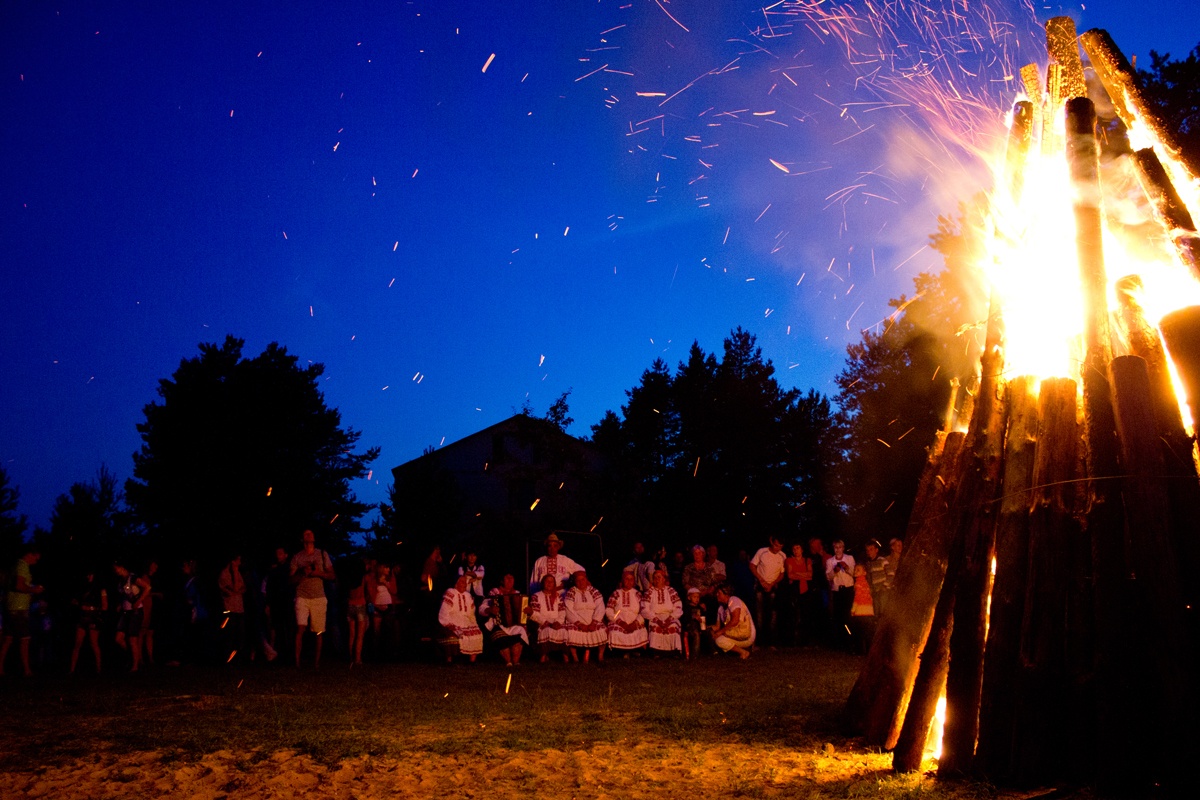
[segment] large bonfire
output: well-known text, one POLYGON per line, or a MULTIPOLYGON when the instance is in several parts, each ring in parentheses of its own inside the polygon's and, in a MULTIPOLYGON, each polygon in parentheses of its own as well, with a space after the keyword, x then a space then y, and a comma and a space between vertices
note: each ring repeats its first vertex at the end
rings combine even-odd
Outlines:
POLYGON ((938 774, 982 776, 1002 785, 1041 785, 1061 781, 1092 783, 1119 794, 1177 793, 1187 784, 1198 709, 1193 685, 1200 497, 1192 431, 1200 410, 1200 244, 1190 211, 1200 211, 1196 165, 1184 163, 1170 131, 1157 123, 1139 92, 1136 74, 1104 31, 1094 29, 1077 38, 1072 20, 1061 16, 1047 23, 1048 65, 1020 71, 1027 94, 1012 107, 1007 141, 996 163, 987 219, 988 263, 981 265, 991 296, 984 349, 970 398, 933 447, 921 482, 889 616, 884 618, 848 705, 871 744, 893 750, 897 770, 920 769, 940 697, 946 706, 938 774), (1151 205, 1152 224, 1129 224, 1126 207, 1151 205), (1099 126, 1095 107, 1114 109, 1117 123, 1099 126))

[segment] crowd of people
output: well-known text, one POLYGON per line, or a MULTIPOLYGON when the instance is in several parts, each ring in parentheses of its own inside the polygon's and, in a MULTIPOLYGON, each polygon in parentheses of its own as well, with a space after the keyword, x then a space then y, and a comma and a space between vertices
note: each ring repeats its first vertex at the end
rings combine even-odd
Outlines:
POLYGON ((584 662, 634 654, 691 659, 710 652, 749 658, 755 649, 820 644, 865 653, 878 616, 886 612, 903 544, 892 538, 886 556, 877 540, 868 541, 859 560, 847 552, 843 540, 832 541, 830 553, 819 536, 791 544, 790 555, 775 535, 751 556, 744 550, 727 566, 715 545, 694 545, 689 562, 683 552, 651 554, 638 542, 607 597, 593 584, 587 570, 562 551, 565 543, 553 532, 544 541, 545 553, 534 562, 525 586, 509 571, 489 586, 477 552, 464 552, 444 562, 440 548, 434 548, 415 583, 398 584, 399 566, 364 557, 334 558, 318 546, 314 532, 305 530, 295 553, 277 547, 273 561, 260 571, 236 555, 202 580, 195 561, 184 560, 175 576, 164 576, 153 559, 137 570, 127 559, 114 562, 110 572, 91 572, 53 604, 34 575, 42 553, 28 545, 8 576, 0 624, 0 675, 4 674, 13 644, 23 675, 60 664, 74 674, 86 650, 90 668, 99 674, 114 656, 120 669, 134 672, 158 664, 286 660, 298 667, 304 656, 319 667, 326 642, 354 668, 369 660, 390 660, 432 653, 446 661, 472 661, 489 651, 509 667, 519 665, 528 647, 539 661, 584 662))

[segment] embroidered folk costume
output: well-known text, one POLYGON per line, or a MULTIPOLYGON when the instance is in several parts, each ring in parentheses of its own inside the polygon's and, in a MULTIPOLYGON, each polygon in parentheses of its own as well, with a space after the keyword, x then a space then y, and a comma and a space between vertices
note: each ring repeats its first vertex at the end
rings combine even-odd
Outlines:
POLYGON ((538 627, 538 643, 544 651, 564 649, 567 644, 566 611, 561 594, 555 589, 538 591, 530 600, 530 618, 538 627))
POLYGON ((571 588, 565 598, 566 620, 568 644, 573 647, 591 648, 608 644, 608 635, 605 620, 606 605, 602 596, 593 586, 588 585, 584 587, 576 586, 571 588))
POLYGON ((623 650, 639 649, 645 647, 648 641, 645 618, 641 614, 643 596, 637 589, 621 587, 614 591, 608 602, 605 613, 608 624, 608 643, 611 648, 623 650))
POLYGON ((649 621, 649 645, 651 649, 659 651, 682 651, 681 629, 681 620, 683 613, 682 601, 675 589, 665 584, 665 580, 656 579, 655 586, 646 593, 642 606, 642 615, 649 621))
POLYGON ((438 640, 450 656, 456 650, 464 655, 473 656, 483 652, 483 634, 477 623, 475 601, 471 592, 464 585, 466 581, 460 578, 459 582, 445 592, 438 614, 438 622, 443 628, 443 636, 438 640))

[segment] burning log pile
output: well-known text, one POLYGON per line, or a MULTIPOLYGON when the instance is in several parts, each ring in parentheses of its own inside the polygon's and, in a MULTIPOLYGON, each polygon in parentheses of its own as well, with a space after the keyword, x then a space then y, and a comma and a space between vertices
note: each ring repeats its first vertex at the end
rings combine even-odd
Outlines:
POLYGON ((1160 320, 1163 337, 1141 300, 1146 281, 1138 271, 1110 284, 1106 259, 1112 212, 1100 162, 1097 118, 1079 51, 1081 41, 1096 79, 1091 95, 1111 105, 1131 136, 1144 132, 1152 141, 1129 157, 1165 243, 1163 259, 1195 281, 1200 277, 1200 239, 1176 183, 1194 180, 1170 136, 1154 119, 1139 91, 1136 75, 1104 30, 1077 36, 1069 18, 1055 18, 1046 26, 1050 58, 1045 85, 1035 64, 1021 71, 1030 100, 1016 103, 998 183, 1014 208, 1031 203, 1027 161, 1042 156, 1066 161, 1074 245, 1082 310, 1070 374, 1032 376, 1005 358, 1015 324, 1008 299, 993 289, 984 349, 966 430, 939 434, 921 480, 889 608, 849 700, 849 714, 870 744, 892 750, 897 771, 920 770, 940 695, 946 708, 937 775, 982 777, 1001 785, 1034 786, 1063 782, 1091 784, 1120 795, 1177 793, 1190 784, 1190 756, 1197 742, 1196 594, 1200 588, 1200 494, 1193 437, 1186 431, 1170 372, 1173 360, 1190 404, 1193 429, 1200 429, 1200 305, 1175 311, 1160 320))

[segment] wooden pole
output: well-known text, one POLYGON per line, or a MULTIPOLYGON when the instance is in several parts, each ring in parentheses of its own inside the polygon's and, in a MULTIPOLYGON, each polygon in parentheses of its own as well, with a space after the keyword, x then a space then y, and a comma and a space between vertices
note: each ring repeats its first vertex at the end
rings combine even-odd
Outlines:
MULTIPOLYGON (((1186 433, 1168 366, 1166 352, 1158 331, 1149 324, 1139 303, 1141 281, 1138 276, 1128 276, 1116 282, 1116 292, 1120 312, 1118 319, 1128 342, 1130 353, 1145 360, 1150 383, 1150 403, 1153 410, 1156 438, 1162 457, 1162 484, 1166 492, 1170 517, 1170 536, 1179 568, 1185 608, 1196 609, 1200 604, 1200 581, 1190 580, 1192 565, 1200 563, 1200 537, 1196 532, 1196 520, 1200 518, 1200 484, 1193 455, 1193 439, 1186 433)), ((1188 627, 1195 635, 1200 616, 1192 611, 1188 627)))
MULTIPOLYGON (((955 483, 954 499, 950 509, 951 533, 946 572, 934 611, 929 634, 922 650, 909 701, 895 745, 893 766, 898 772, 919 769, 929 729, 944 684, 947 689, 947 721, 949 717, 951 695, 947 677, 950 672, 955 609, 961 595, 960 586, 974 577, 971 557, 977 555, 966 547, 977 548, 983 539, 990 545, 1004 429, 1003 382, 999 379, 1003 364, 1001 346, 1003 327, 997 299, 993 296, 984 353, 981 362, 981 380, 955 483)), ((975 718, 979 698, 963 698, 964 686, 952 697, 964 711, 959 714, 975 718)), ((964 666, 970 660, 969 648, 961 644, 964 666)), ((964 618, 969 626, 974 619, 969 608, 964 618)))
POLYGON ((1020 75, 1031 106, 1032 114, 1031 129, 1042 131, 1044 127, 1044 89, 1038 64, 1027 64, 1021 68, 1020 75))
POLYGON ((950 660, 950 644, 953 626, 956 591, 944 584, 937 601, 929 634, 919 659, 919 666, 898 739, 893 753, 892 770, 899 772, 912 772, 921 769, 925 749, 938 702, 945 689, 950 660))
MULTIPOLYGON (((946 678, 946 718, 938 776, 961 776, 971 772, 979 729, 979 712, 982 699, 985 642, 988 628, 988 605, 993 583, 992 563, 995 553, 995 541, 1007 423, 1006 388, 1001 378, 1004 366, 1003 350, 1004 326, 998 302, 994 296, 981 361, 980 397, 968 436, 973 460, 968 478, 974 484, 970 495, 978 498, 979 506, 972 508, 960 502, 960 530, 955 542, 961 546, 962 560, 951 562, 955 580, 948 575, 944 592, 952 587, 957 597, 949 606, 954 619, 949 650, 949 666, 946 678)), ((1019 203, 1024 189, 1024 177, 1032 131, 1032 108, 1029 102, 1018 102, 1014 108, 1006 150, 1006 178, 1013 203, 1019 203)), ((1079 60, 1074 43, 1073 24, 1067 19, 1072 46, 1059 56, 1079 60)), ((1066 30, 1062 21, 1049 25, 1050 38, 1066 30)), ((1077 75, 1082 83, 1082 67, 1077 75)))
POLYGON ((962 472, 964 493, 955 497, 958 532, 951 543, 959 558, 953 559, 942 591, 956 593, 950 611, 954 617, 946 682, 946 721, 938 773, 942 777, 968 774, 973 761, 977 736, 987 620, 987 600, 993 582, 991 573, 1005 431, 1005 387, 1001 377, 1003 369, 1003 321, 994 296, 981 363, 981 384, 968 436, 969 462, 962 472))
POLYGON ((1014 726, 1008 742, 1012 749, 1008 760, 989 760, 989 776, 999 783, 1036 786, 1060 776, 1070 708, 1067 696, 1067 630, 1079 621, 1070 618, 1069 589, 1073 546, 1079 547, 1078 500, 1078 446, 1079 442, 1077 384, 1068 378, 1054 378, 1042 382, 1039 403, 1040 421, 1034 467, 1027 575, 1020 634, 1018 687, 1012 696, 1000 700, 1011 703, 1014 726))
POLYGON ((939 431, 930 447, 926 462, 919 480, 913 506, 906 528, 905 539, 909 540, 916 535, 935 497, 939 496, 944 486, 944 479, 939 479, 939 469, 944 458, 957 458, 957 448, 961 445, 961 437, 956 437, 952 448, 955 452, 947 457, 945 449, 950 434, 946 431, 939 431))
POLYGON ((1200 175, 1200 163, 1185 157, 1174 131, 1163 125, 1154 112, 1153 107, 1147 100, 1136 72, 1116 45, 1106 30, 1092 29, 1081 35, 1080 40, 1094 70, 1108 94, 1118 115, 1126 127, 1134 127, 1139 121, 1149 128, 1157 137, 1167 154, 1184 164, 1193 175, 1200 175))
POLYGON ((1116 435, 1108 373, 1111 351, 1108 322, 1107 287, 1102 240, 1099 175, 1094 108, 1090 100, 1078 97, 1067 104, 1067 157, 1076 197, 1074 204, 1077 250, 1085 307, 1085 350, 1082 373, 1084 424, 1088 486, 1085 524, 1091 544, 1095 625, 1096 739, 1103 752, 1102 764, 1117 768, 1121 751, 1115 744, 1127 729, 1119 694, 1125 689, 1123 663, 1126 656, 1123 633, 1130 622, 1122 591, 1126 572, 1122 511, 1116 479, 1119 473, 1116 435))
POLYGON ((1017 696, 1020 642, 1028 569, 1030 506, 1037 441, 1038 412, 1032 377, 1018 377, 1008 382, 1008 429, 1005 446, 1003 490, 996 530, 996 572, 990 602, 990 612, 980 711, 980 726, 974 771, 990 779, 999 774, 1011 774, 1016 731, 1013 698, 1017 696))
POLYGON ((1144 759, 1121 780, 1121 786, 1146 793, 1153 791, 1182 791, 1191 775, 1190 753, 1194 752, 1196 696, 1190 681, 1194 668, 1184 611, 1184 601, 1171 533, 1168 493, 1162 477, 1164 468, 1151 401, 1151 382, 1145 361, 1135 355, 1114 358, 1111 367, 1114 401, 1124 474, 1121 481, 1126 519, 1126 550, 1129 573, 1128 601, 1137 623, 1129 627, 1127 647, 1140 655, 1127 663, 1126 681, 1138 688, 1139 702, 1129 703, 1129 713, 1144 759))
POLYGON ((1144 148, 1133 153, 1139 181, 1155 209, 1157 217, 1167 230, 1182 260, 1192 271, 1193 275, 1200 277, 1200 240, 1192 216, 1183 202, 1166 170, 1152 148, 1144 148))
POLYGON ((1191 306, 1167 314, 1161 321, 1161 328, 1166 346, 1180 376, 1191 412, 1194 431, 1200 431, 1200 306, 1191 306))
POLYGON ((907 540, 890 598, 891 611, 878 621, 878 627, 865 663, 847 701, 846 717, 871 745, 891 750, 895 746, 917 669, 917 656, 925 645, 942 582, 945 577, 952 524, 948 509, 965 433, 948 433, 932 482, 932 489, 923 516, 907 540))
MULTIPOLYGON (((1116 280, 1115 291, 1118 307, 1117 321, 1130 353, 1143 358, 1146 362, 1151 382, 1151 401, 1157 422, 1156 427, 1158 435, 1172 438, 1172 444, 1178 444, 1179 437, 1186 437, 1178 401, 1175 394, 1167 362, 1166 353, 1159 333, 1146 318, 1140 299, 1144 289, 1143 281, 1139 275, 1129 275, 1116 280)), ((1194 464, 1190 471, 1195 476, 1194 464)))
MULTIPOLYGON (((1200 534, 1195 523, 1200 514, 1195 513, 1193 504, 1198 484, 1189 478, 1172 484, 1176 534, 1174 540, 1180 561, 1187 625, 1194 643, 1200 645, 1200 580, 1193 567, 1200 562, 1200 534), (1178 502, 1174 496, 1177 492, 1189 498, 1178 502)), ((1195 431, 1200 429, 1200 306, 1193 306, 1170 313, 1161 320, 1161 328, 1166 347, 1179 374, 1190 409, 1195 431)), ((1188 455, 1192 456, 1191 441, 1188 441, 1188 455)), ((1177 463, 1173 460, 1167 463, 1172 466, 1177 463)))
POLYGON ((1061 66, 1062 74, 1059 80, 1059 101, 1064 102, 1073 98, 1087 96, 1087 91, 1074 21, 1068 16, 1056 16, 1048 20, 1046 27, 1048 53, 1053 62, 1061 66))

